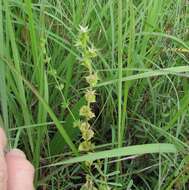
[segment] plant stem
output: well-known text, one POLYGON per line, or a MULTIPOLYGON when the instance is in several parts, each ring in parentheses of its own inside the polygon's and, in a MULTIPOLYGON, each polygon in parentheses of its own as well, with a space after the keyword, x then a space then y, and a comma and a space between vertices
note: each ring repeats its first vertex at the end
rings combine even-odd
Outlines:
MULTIPOLYGON (((121 135, 122 128, 121 122, 122 120, 122 69, 123 65, 122 58, 123 51, 122 44, 122 0, 119 0, 118 3, 118 147, 119 149, 122 145, 122 138, 121 140, 122 134, 121 135)), ((121 166, 119 161, 117 164, 117 170, 120 170, 121 166)))

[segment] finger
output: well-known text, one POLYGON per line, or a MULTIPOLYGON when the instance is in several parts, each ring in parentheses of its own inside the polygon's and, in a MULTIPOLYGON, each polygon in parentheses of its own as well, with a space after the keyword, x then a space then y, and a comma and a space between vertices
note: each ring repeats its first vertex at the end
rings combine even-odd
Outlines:
POLYGON ((0 190, 3 189, 1 190, 5 190, 8 188, 6 187, 7 181, 7 172, 6 163, 4 155, 4 148, 6 144, 6 137, 4 132, 2 128, 0 128, 0 190))
POLYGON ((25 154, 21 151, 17 149, 15 149, 7 153, 6 157, 8 174, 8 190, 34 190, 33 183, 34 173, 34 169, 32 165, 26 158, 25 154))
POLYGON ((0 126, 0 148, 3 149, 5 147, 6 143, 6 137, 4 132, 2 128, 0 126))

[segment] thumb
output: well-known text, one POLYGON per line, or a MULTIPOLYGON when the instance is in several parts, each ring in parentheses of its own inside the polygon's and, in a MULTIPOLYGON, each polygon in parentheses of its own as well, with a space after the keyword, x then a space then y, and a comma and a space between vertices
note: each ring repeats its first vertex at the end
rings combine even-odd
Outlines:
POLYGON ((8 190, 34 190, 33 183, 34 173, 34 169, 32 165, 26 158, 25 154, 21 151, 17 149, 15 149, 7 153, 6 157, 8 174, 8 190))
POLYGON ((5 190, 8 188, 6 187, 7 181, 7 170, 6 163, 4 155, 4 148, 6 144, 6 138, 4 132, 2 128, 0 128, 0 190, 5 190))

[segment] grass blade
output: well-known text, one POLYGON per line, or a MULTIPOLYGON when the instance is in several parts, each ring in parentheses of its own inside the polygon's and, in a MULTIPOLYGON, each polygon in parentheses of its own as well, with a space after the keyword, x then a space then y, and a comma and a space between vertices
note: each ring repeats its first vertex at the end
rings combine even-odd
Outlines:
POLYGON ((174 145, 170 144, 162 143, 158 143, 160 144, 153 144, 135 145, 126 147, 118 148, 111 150, 102 151, 94 153, 90 153, 86 155, 76 157, 65 161, 50 165, 48 166, 58 166, 60 165, 71 164, 86 161, 92 161, 100 159, 110 158, 117 157, 125 156, 138 155, 146 154, 159 153, 176 153, 177 151, 176 147, 174 145))

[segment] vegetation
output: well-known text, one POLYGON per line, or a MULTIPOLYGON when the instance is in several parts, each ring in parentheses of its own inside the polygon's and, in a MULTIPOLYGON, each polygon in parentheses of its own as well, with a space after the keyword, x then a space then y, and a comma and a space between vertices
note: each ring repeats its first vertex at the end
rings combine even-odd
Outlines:
POLYGON ((69 190, 77 189, 102 190, 172 190, 187 190, 189 185, 189 158, 188 154, 189 146, 188 131, 189 114, 188 110, 189 98, 189 85, 188 80, 189 64, 189 10, 188 1, 184 0, 71 0, 38 0, 0 0, 0 124, 4 127, 9 138, 9 148, 18 147, 25 151, 29 160, 33 163, 36 169, 35 182, 36 189, 69 190))

